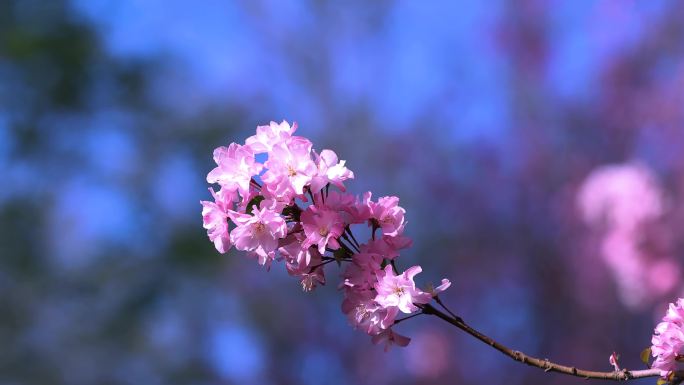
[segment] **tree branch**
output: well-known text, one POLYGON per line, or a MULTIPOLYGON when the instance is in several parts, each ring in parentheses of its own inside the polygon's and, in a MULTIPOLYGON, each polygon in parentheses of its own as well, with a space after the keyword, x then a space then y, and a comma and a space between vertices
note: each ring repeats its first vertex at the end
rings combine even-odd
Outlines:
MULTIPOLYGON (((529 356, 519 351, 513 350, 497 342, 491 338, 481 333, 468 325, 459 317, 449 315, 443 312, 429 304, 419 306, 424 314, 433 315, 458 328, 516 361, 542 369, 547 372, 555 372, 580 377, 586 379, 596 379, 620 381, 651 377, 660 377, 660 369, 630 370, 624 369, 620 371, 604 372, 592 371, 580 369, 551 362, 547 359, 542 359, 529 356)), ((680 379, 684 378, 684 371, 679 371, 675 373, 675 379, 680 379)))

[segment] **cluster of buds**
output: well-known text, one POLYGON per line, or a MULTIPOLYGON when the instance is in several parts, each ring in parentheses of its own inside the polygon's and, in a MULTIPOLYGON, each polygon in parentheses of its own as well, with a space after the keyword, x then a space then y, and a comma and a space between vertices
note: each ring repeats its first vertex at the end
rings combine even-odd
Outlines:
POLYGON ((256 134, 246 139, 244 146, 233 142, 227 147, 219 147, 213 153, 217 166, 207 176, 207 182, 221 186, 218 192, 210 188, 214 201, 201 201, 204 227, 218 251, 225 254, 232 246, 253 256, 269 269, 274 261, 283 261, 289 274, 299 279, 304 290, 309 291, 325 283, 325 266, 333 262, 344 266, 340 287, 344 297, 342 308, 353 326, 371 335, 374 343, 384 342, 387 349, 392 344, 407 346, 409 339, 391 330, 400 313, 409 315, 418 311, 436 295, 450 286, 450 281, 443 279, 441 285, 427 291, 417 288, 413 278, 421 271, 421 266, 414 266, 400 273, 395 262, 401 250, 411 246, 412 240, 402 234, 406 225, 405 211, 399 204, 399 198, 392 196, 372 200, 372 194, 367 192, 360 197, 347 193, 343 183, 355 176, 332 150, 315 151, 307 138, 293 135, 297 127, 284 121, 257 127, 256 134), (352 229, 361 227, 370 230, 365 238, 355 236, 352 229), (266 159, 263 163, 258 162, 259 157, 266 159))

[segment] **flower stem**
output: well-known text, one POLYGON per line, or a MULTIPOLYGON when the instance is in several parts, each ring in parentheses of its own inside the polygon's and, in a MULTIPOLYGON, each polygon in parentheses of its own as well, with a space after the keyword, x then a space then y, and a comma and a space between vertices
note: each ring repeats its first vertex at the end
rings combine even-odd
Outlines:
POLYGON ((351 241, 347 235, 343 233, 341 236, 344 240, 346 240, 353 249, 358 253, 360 253, 360 251, 358 247, 351 241))
POLYGON ((359 247, 360 249, 360 245, 359 243, 356 239, 348 224, 345 228, 345 230, 349 235, 353 241, 358 250, 359 247))
POLYGON ((403 321, 416 317, 423 314, 426 314, 421 311, 405 317, 400 319, 394 320, 396 321, 392 324, 395 325, 403 321))

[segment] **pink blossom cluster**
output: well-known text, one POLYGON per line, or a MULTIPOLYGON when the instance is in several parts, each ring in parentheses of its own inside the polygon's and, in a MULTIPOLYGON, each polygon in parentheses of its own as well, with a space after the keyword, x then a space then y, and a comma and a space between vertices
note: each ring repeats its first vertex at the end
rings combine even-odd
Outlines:
POLYGON ((204 228, 218 251, 224 253, 232 247, 247 252, 269 269, 273 261, 283 261, 289 274, 299 279, 304 290, 309 291, 326 282, 324 269, 331 261, 344 266, 340 288, 344 296, 342 309, 353 326, 371 335, 374 343, 384 342, 386 348, 393 344, 405 347, 410 340, 392 330, 399 314, 411 314, 432 300, 433 296, 449 287, 451 283, 444 278, 438 287, 425 291, 415 286, 414 277, 421 272, 421 266, 414 266, 399 274, 395 262, 401 250, 411 246, 412 240, 402 234, 406 225, 405 211, 399 204, 399 198, 391 196, 373 200, 370 191, 359 197, 346 192, 344 182, 355 177, 333 151, 326 149, 316 153, 308 139, 294 134, 298 125, 284 122, 257 127, 256 134, 248 138, 243 145, 235 143, 214 150, 214 160, 217 165, 207 176, 207 182, 221 186, 218 192, 210 188, 214 201, 201 201, 204 228), (359 242, 351 229, 360 225, 371 230, 365 243, 359 242), (263 164, 256 160, 259 154, 266 154, 263 164))
POLYGON ((651 366, 661 370, 661 376, 667 378, 672 371, 675 370, 676 363, 684 358, 684 298, 679 298, 676 304, 671 303, 662 321, 656 326, 652 340, 651 354, 655 359, 651 366))
POLYGON ((579 191, 577 201, 579 209, 585 222, 591 226, 602 230, 601 255, 604 261, 613 274, 618 287, 618 292, 623 303, 632 308, 639 308, 672 291, 680 280, 680 268, 670 253, 654 253, 643 247, 647 236, 647 230, 662 217, 666 210, 666 200, 656 177, 648 167, 640 163, 632 162, 623 164, 607 165, 596 168, 584 181, 579 191))

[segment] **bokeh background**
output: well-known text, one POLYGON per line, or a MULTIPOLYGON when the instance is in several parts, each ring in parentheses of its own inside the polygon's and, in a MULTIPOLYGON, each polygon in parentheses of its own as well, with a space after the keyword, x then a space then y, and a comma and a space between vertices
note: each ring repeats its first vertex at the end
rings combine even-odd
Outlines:
POLYGON ((639 357, 667 304, 682 295, 684 200, 684 3, 676 1, 480 1, 458 2, 379 1, 205 1, 7 0, 0 5, 0 384, 530 384, 577 384, 583 381, 522 366, 434 319, 420 317, 397 327, 413 339, 409 347, 385 353, 364 334, 350 329, 341 311, 336 275, 329 270, 329 286, 307 293, 277 265, 269 273, 237 251, 219 256, 202 230, 199 201, 210 198, 204 176, 213 166, 211 151, 218 146, 245 139, 259 124, 286 119, 300 123, 299 133, 312 139, 317 149, 333 148, 357 175, 349 190, 401 197, 415 245, 402 256, 400 265, 422 264, 424 283, 447 277, 455 283, 443 299, 475 327, 514 348, 552 360, 598 370, 610 370, 608 354, 619 352, 622 366, 640 368, 639 357))

